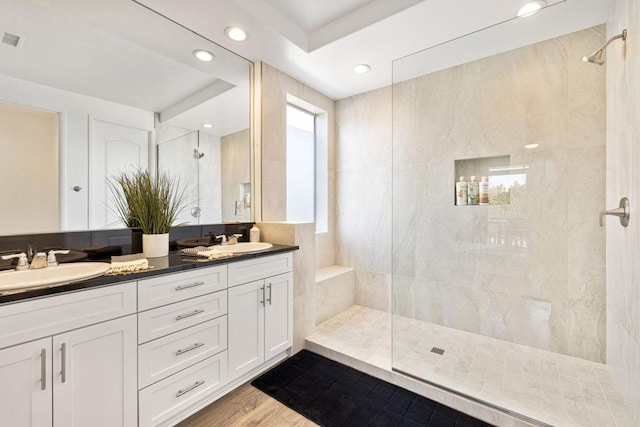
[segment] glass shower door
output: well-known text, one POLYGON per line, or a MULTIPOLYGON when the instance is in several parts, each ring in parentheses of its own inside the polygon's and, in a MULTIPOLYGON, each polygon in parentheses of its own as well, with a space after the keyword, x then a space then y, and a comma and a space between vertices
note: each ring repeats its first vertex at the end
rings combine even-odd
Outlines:
POLYGON ((601 25, 533 43, 537 30, 553 18, 554 8, 547 8, 532 20, 513 20, 395 61, 393 65, 393 188, 392 365, 395 370, 477 400, 533 418, 560 421, 554 406, 563 404, 563 385, 575 386, 577 366, 601 366, 605 357, 605 234, 597 220, 605 200, 605 71, 579 59, 605 41, 605 25, 601 25), (472 179, 488 181, 487 203, 480 204, 472 196, 457 200, 456 182, 462 180, 470 187, 472 179), (469 52, 469 58, 461 58, 460 52, 469 52), (519 37, 506 37, 513 30, 519 37))
POLYGON ((181 187, 185 189, 185 207, 175 222, 179 224, 199 224, 201 211, 199 193, 199 162, 202 156, 199 150, 199 131, 193 131, 183 135, 179 136, 158 144, 158 167, 160 171, 166 171, 173 177, 177 178, 181 187))

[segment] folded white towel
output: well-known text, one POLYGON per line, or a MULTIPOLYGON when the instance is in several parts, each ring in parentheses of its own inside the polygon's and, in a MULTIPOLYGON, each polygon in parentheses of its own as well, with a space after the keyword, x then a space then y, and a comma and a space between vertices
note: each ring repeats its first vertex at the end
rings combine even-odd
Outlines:
POLYGON ((203 257, 212 260, 224 258, 233 256, 233 252, 221 252, 218 250, 204 250, 202 251, 198 251, 197 254, 198 257, 203 257))
POLYGON ((150 268, 148 260, 145 258, 127 261, 112 261, 109 269, 106 273, 107 275, 126 274, 132 273, 149 269, 150 268))

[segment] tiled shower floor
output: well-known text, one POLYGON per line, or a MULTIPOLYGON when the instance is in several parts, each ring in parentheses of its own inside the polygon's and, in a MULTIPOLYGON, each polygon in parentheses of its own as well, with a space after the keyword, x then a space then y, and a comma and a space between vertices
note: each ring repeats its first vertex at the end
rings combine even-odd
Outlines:
MULTIPOLYGON (((416 377, 424 378, 434 383, 549 425, 557 426, 632 427, 624 401, 614 389, 608 369, 605 365, 483 336, 443 327, 412 319, 396 316, 394 320, 394 344, 395 368, 416 377), (446 350, 441 356, 431 351, 434 346, 446 350)), ((359 306, 354 306, 318 326, 315 333, 306 339, 310 348, 342 354, 376 368, 391 372, 391 314, 359 306)))

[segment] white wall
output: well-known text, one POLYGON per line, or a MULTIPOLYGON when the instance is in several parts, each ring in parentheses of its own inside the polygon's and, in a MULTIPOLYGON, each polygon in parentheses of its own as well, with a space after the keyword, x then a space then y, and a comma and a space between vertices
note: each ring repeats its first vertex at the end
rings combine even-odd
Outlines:
POLYGON ((19 230, 30 230, 35 233, 53 230, 59 228, 58 150, 58 114, 7 104, 0 104, 0 166, 0 180, 4 187, 2 197, 6 202, 2 203, 0 226, 0 235, 14 234, 19 230), (29 180, 16 178, 25 175, 29 180))
MULTIPOLYGON (((154 118, 152 112, 131 107, 18 79, 0 75, 0 102, 28 106, 61 114, 59 146, 60 160, 60 171, 61 219, 60 230, 68 231, 88 229, 88 202, 89 172, 88 168, 89 148, 89 116, 104 120, 146 129, 154 129, 154 118), (82 186, 82 191, 76 192, 71 189, 75 186, 82 186)), ((34 186, 38 185, 28 176, 19 177, 34 186)), ((30 230, 16 230, 15 233, 24 233, 30 230)), ((7 153, 0 153, 3 157, 7 153)))
POLYGON ((626 425, 640 425, 640 216, 637 209, 640 203, 640 2, 636 0, 617 0, 615 11, 607 26, 607 37, 617 34, 625 27, 629 31, 626 43, 617 41, 610 45, 606 52, 607 95, 607 208, 617 207, 619 198, 627 195, 631 204, 631 219, 628 228, 621 227, 615 218, 607 218, 607 242, 606 246, 607 272, 607 361, 619 390, 623 393, 635 419, 626 425))

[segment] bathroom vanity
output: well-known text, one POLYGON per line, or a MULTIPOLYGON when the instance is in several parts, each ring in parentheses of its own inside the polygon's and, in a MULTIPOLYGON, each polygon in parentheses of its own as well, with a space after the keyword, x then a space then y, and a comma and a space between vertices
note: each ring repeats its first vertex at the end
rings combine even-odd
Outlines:
POLYGON ((297 247, 276 245, 272 250, 201 263, 171 262, 167 267, 133 275, 104 277, 49 290, 58 293, 34 295, 28 292, 0 297, 0 425, 49 426, 53 425, 132 426, 173 425, 290 355, 292 341, 292 311, 293 289, 292 253, 297 247))

